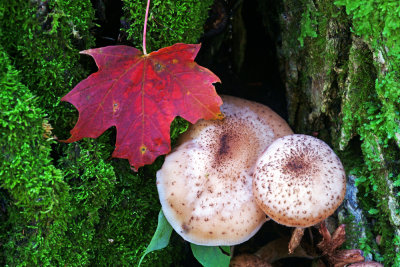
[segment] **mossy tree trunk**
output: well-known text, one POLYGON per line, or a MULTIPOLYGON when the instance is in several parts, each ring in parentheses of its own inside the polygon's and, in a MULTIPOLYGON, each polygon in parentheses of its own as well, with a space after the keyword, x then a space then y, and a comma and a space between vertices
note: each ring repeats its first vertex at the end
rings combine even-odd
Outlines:
POLYGON ((285 84, 288 106, 289 122, 295 132, 317 136, 332 145, 341 158, 349 175, 349 193, 340 217, 342 222, 348 224, 349 236, 347 246, 355 248, 361 248, 367 256, 384 262, 386 266, 400 266, 400 201, 398 186, 400 186, 399 166, 400 128, 400 34, 399 3, 380 2, 371 0, 359 1, 301 0, 303 1, 286 0, 280 3, 259 1, 266 25, 278 20, 281 33, 274 36, 281 68, 282 79, 285 84), (350 195, 356 193, 358 198, 352 200, 350 195), (356 210, 357 205, 362 208, 361 212, 356 210))
MULTIPOLYGON (((146 1, 68 0, 31 1, 15 0, 0 0, 0 9, 0 266, 96 266, 100 265, 121 266, 136 265, 155 231, 160 207, 155 182, 155 173, 163 162, 161 157, 152 165, 140 169, 138 173, 133 172, 126 160, 111 159, 116 132, 110 129, 96 139, 86 139, 70 144, 55 141, 55 135, 60 139, 67 138, 70 130, 77 120, 78 114, 71 105, 61 103, 60 99, 91 72, 97 71, 90 57, 80 56, 79 51, 99 46, 125 44, 140 48, 146 1), (120 24, 124 31, 120 31, 120 24)), ((211 1, 169 1, 153 0, 148 35, 148 52, 170 45, 174 42, 194 43, 200 38, 211 1)), ((151 254, 143 262, 142 266, 167 266, 182 259, 182 243, 172 240, 173 246, 151 254)), ((176 119, 171 128, 172 141, 187 127, 187 123, 176 119)))

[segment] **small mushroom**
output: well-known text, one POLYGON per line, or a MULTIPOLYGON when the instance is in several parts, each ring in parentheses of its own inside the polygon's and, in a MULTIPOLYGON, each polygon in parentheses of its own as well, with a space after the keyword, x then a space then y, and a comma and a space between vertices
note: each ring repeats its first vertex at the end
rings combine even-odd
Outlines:
POLYGON ((223 245, 234 245, 245 241, 255 234, 266 220, 266 216, 257 205, 252 194, 252 176, 255 162, 268 145, 278 138, 292 133, 287 123, 269 108, 257 103, 229 96, 222 96, 223 102, 221 109, 225 116, 222 121, 208 121, 202 120, 191 126, 181 137, 178 141, 179 146, 166 156, 163 166, 157 173, 157 187, 164 214, 171 225, 184 239, 195 244, 212 246, 223 245))
POLYGON ((295 244, 288 250, 293 250, 300 240, 303 232, 300 228, 309 227, 322 221, 333 213, 343 201, 346 188, 346 178, 344 170, 339 158, 327 144, 313 136, 294 134, 277 139, 269 146, 256 163, 253 182, 253 190, 256 201, 265 213, 273 220, 284 225, 299 228, 294 231, 295 235, 292 239, 295 244))
POLYGON ((229 267, 256 267, 254 266, 261 267, 271 267, 273 266, 269 263, 261 259, 256 255, 252 254, 240 254, 240 255, 233 257, 231 261, 230 262, 229 267))

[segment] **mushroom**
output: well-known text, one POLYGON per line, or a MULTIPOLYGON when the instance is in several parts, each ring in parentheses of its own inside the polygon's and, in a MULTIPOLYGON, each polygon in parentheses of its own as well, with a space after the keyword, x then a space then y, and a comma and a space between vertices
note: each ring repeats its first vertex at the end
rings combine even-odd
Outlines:
POLYGON ((210 121, 202 120, 191 126, 178 140, 178 145, 165 159, 163 166, 157 173, 157 187, 162 208, 166 218, 178 234, 188 241, 195 244, 212 246, 223 245, 234 245, 245 241, 255 234, 266 220, 266 216, 257 205, 252 194, 252 176, 256 160, 272 141, 287 134, 293 133, 285 121, 269 108, 258 103, 229 96, 222 96, 223 102, 221 109, 225 116, 223 120, 217 121, 210 121))
POLYGON ((286 226, 297 227, 292 238, 289 253, 298 245, 305 228, 316 224, 322 221, 333 213, 343 201, 346 188, 346 178, 344 170, 339 158, 327 144, 314 137, 298 134, 294 134, 277 139, 270 145, 257 161, 254 173, 253 190, 256 201, 263 211, 273 220, 286 226))
POLYGON ((240 255, 233 257, 231 261, 230 262, 229 267, 255 267, 253 266, 262 267, 271 267, 273 266, 269 263, 261 259, 257 256, 253 254, 240 254, 240 255))

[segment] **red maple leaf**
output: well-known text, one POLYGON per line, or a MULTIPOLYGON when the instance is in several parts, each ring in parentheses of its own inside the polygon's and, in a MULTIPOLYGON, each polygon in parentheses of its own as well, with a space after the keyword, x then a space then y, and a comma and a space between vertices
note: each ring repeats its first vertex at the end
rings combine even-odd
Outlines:
POLYGON ((194 60, 200 48, 199 44, 176 44, 145 55, 140 50, 127 46, 112 46, 82 51, 81 53, 90 55, 94 58, 99 70, 81 82, 60 100, 70 102, 79 110, 79 120, 71 131, 71 137, 64 142, 73 142, 85 137, 96 138, 111 126, 115 126, 117 130, 115 149, 111 156, 121 158, 127 158, 136 169, 146 164, 151 164, 157 156, 168 153, 170 149, 170 124, 177 115, 193 123, 202 118, 207 119, 220 118, 221 99, 217 94, 212 83, 219 82, 219 78, 209 70, 196 64, 194 60))

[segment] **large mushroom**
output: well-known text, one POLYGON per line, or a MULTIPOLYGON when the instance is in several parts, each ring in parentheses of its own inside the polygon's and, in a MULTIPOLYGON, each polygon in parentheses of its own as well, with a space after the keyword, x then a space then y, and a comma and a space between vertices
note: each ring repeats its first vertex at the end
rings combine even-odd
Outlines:
POLYGON ((266 150, 258 160, 254 173, 253 190, 256 201, 262 209, 270 218, 279 223, 287 226, 296 227, 292 240, 292 248, 289 244, 289 251, 293 250, 300 240, 305 227, 314 225, 324 220, 335 211, 344 199, 346 187, 346 176, 340 160, 330 147, 322 141, 311 136, 295 134, 282 137, 274 141, 266 150))
POLYGON ((208 121, 202 120, 191 126, 187 132, 183 134, 178 142, 178 146, 166 157, 163 166, 157 173, 157 186, 162 207, 165 216, 175 231, 186 240, 195 244, 212 246, 221 245, 234 245, 245 241, 255 234, 266 220, 266 216, 257 205, 252 194, 252 176, 255 162, 261 154, 275 139, 293 133, 286 122, 269 108, 257 103, 229 96, 222 96, 223 102, 221 109, 225 117, 220 121, 208 121))

